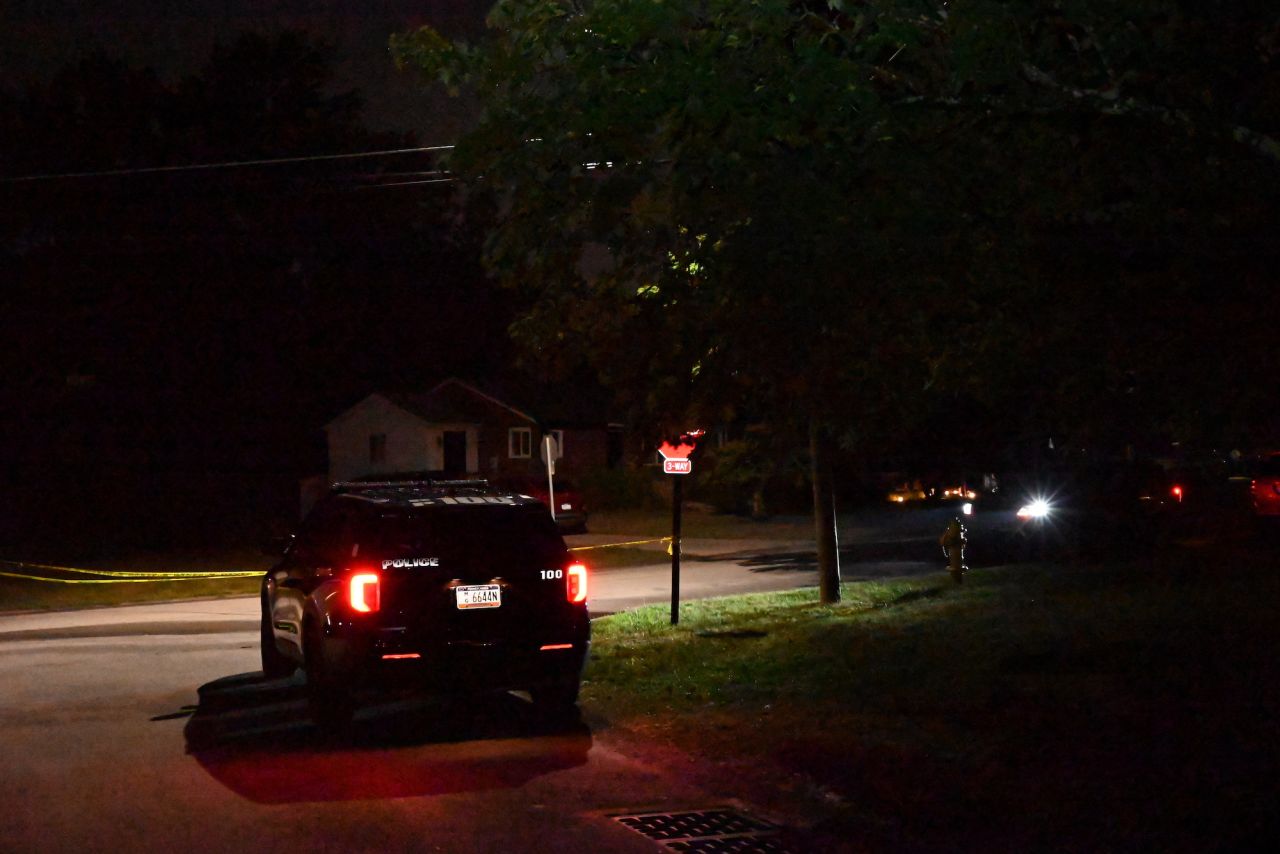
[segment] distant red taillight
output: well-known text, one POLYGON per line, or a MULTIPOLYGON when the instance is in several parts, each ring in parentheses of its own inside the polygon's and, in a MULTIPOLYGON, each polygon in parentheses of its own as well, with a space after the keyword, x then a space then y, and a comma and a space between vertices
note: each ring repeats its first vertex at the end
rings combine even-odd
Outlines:
POLYGON ((567 568, 567 586, 566 591, 568 601, 572 603, 582 603, 587 600, 588 590, 588 575, 586 565, 579 563, 574 563, 567 568))
POLYGON ((348 583, 348 600, 352 609, 358 612, 367 613, 378 611, 380 607, 380 579, 378 574, 373 572, 359 572, 350 576, 348 583))
POLYGON ((1184 491, 1182 485, 1174 485, 1171 490, 1172 495, 1179 503, 1183 500, 1184 491))

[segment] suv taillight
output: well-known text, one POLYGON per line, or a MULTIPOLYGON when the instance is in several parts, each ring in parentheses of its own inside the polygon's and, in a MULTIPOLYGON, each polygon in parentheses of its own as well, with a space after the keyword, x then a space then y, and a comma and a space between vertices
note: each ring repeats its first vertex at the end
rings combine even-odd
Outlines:
POLYGON ((582 603, 587 600, 588 588, 588 575, 586 566, 580 563, 576 563, 569 566, 566 571, 567 579, 566 593, 568 601, 572 603, 582 603))
POLYGON ((380 578, 376 572, 360 571, 351 575, 347 581, 348 601, 351 608, 357 612, 368 613, 379 611, 380 606, 380 578))

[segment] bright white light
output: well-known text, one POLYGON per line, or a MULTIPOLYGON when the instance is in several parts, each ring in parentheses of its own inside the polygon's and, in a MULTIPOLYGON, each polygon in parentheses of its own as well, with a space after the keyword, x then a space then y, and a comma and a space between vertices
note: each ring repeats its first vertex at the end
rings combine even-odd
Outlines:
POLYGON ((1042 499, 1036 499, 1031 504, 1022 506, 1017 512, 1018 518, 1045 518, 1049 513, 1051 509, 1049 503, 1042 499))
POLYGON ((965 515, 972 515, 973 511, 973 504, 968 502, 967 502, 962 505, 962 513, 965 515))

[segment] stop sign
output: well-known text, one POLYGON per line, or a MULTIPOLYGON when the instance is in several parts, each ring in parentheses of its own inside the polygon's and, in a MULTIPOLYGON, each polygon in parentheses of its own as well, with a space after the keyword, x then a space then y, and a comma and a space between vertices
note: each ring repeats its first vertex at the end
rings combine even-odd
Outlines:
POLYGON ((683 441, 676 445, 664 441, 658 450, 663 459, 663 470, 665 474, 677 474, 686 475, 691 473, 691 461, 688 456, 694 451, 695 446, 683 441))

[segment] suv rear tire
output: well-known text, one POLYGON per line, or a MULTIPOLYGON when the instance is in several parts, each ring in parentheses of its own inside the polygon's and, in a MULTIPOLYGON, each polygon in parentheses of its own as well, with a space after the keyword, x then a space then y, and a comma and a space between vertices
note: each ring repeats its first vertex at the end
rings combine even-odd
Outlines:
POLYGON ((330 736, 341 734, 349 730, 354 716, 355 706, 354 697, 349 689, 336 683, 329 672, 323 653, 323 645, 315 623, 309 621, 304 628, 304 653, 308 706, 312 720, 323 733, 330 736))
POLYGON ((575 680, 570 682, 553 683, 531 689, 530 695, 535 708, 541 713, 558 717, 576 713, 576 704, 578 699, 580 686, 579 681, 575 680))

